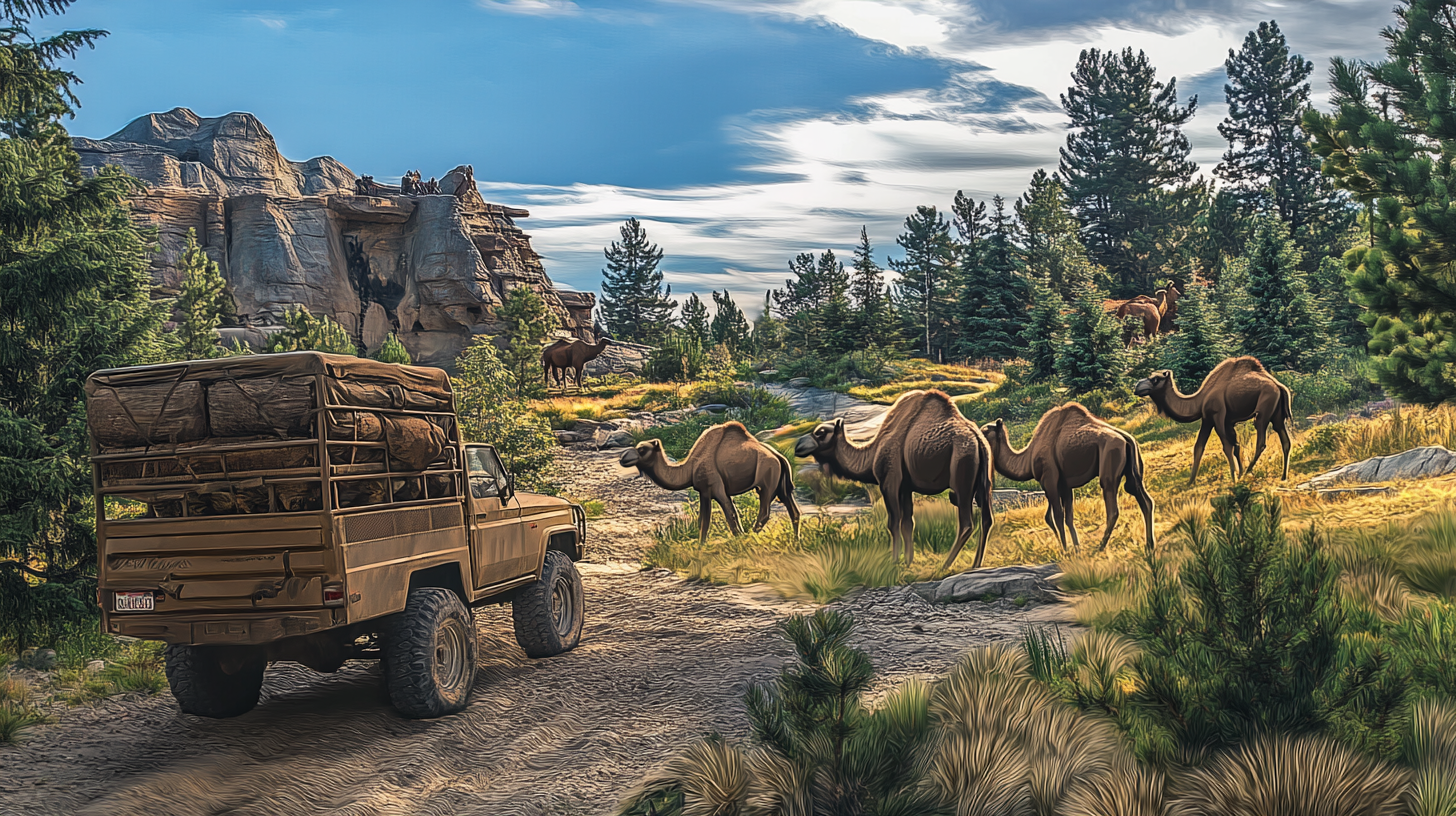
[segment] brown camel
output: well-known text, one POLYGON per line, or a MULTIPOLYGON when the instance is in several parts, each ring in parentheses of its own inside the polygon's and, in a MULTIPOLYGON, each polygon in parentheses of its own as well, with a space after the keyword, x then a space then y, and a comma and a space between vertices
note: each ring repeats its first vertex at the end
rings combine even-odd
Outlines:
POLYGON ((546 381, 549 386, 554 374, 558 388, 563 386, 563 377, 570 378, 573 371, 577 389, 582 387, 584 366, 601 354, 612 341, 604 336, 596 343, 589 343, 575 339, 561 339, 543 349, 541 360, 546 381))
POLYGON ((759 494, 759 514, 752 531, 759 532, 768 523, 772 501, 778 498, 788 512, 796 534, 799 529, 800 511, 795 502, 790 462, 782 454, 753 437, 742 423, 733 421, 713 426, 703 431, 684 460, 674 463, 664 451, 660 440, 647 440, 624 452, 619 460, 622 467, 636 467, 639 473, 666 490, 682 490, 692 486, 700 496, 700 544, 707 541, 712 501, 717 502, 733 535, 742 535, 742 530, 732 497, 755 489, 759 494))
POLYGON ((999 419, 982 427, 991 449, 995 471, 1015 481, 1037 480, 1048 498, 1046 521, 1058 538, 1064 552, 1069 528, 1074 549, 1080 552, 1080 544, 1073 518, 1073 490, 1098 477, 1103 491, 1107 520, 1099 551, 1106 547, 1119 516, 1117 492, 1120 483, 1137 501, 1144 517, 1147 547, 1151 553, 1154 544, 1153 533, 1154 504, 1145 487, 1143 462, 1137 442, 1129 435, 1093 415, 1081 404, 1073 402, 1052 409, 1041 417, 1026 447, 1018 451, 1011 446, 1003 420, 999 419))
POLYGON ((1178 390, 1170 370, 1157 371, 1137 383, 1134 390, 1135 395, 1150 397, 1161 414, 1179 422, 1202 422, 1194 448, 1190 486, 1195 483, 1204 450, 1210 434, 1216 432, 1220 438, 1234 481, 1255 466, 1265 448, 1268 428, 1272 424, 1281 441, 1283 452, 1283 478, 1287 479, 1291 444, 1288 428, 1292 397, 1290 390, 1271 375, 1256 358, 1246 356, 1226 359, 1213 369, 1196 392, 1185 395, 1178 390), (1238 423, 1255 419, 1257 439, 1255 452, 1246 470, 1243 464, 1235 427, 1238 423))
POLYGON ((943 568, 951 565, 974 530, 972 514, 973 502, 980 505, 982 519, 973 570, 980 566, 993 520, 991 498, 993 479, 990 448, 977 426, 962 416, 945 392, 916 390, 905 393, 892 405, 874 439, 863 446, 848 441, 842 419, 823 423, 797 441, 795 452, 798 457, 813 457, 827 473, 860 482, 879 485, 886 505, 893 558, 898 558, 902 548, 906 565, 913 561, 913 493, 932 495, 951 489, 951 502, 958 507, 958 535, 943 568))
MULTIPOLYGON (((1119 320, 1131 316, 1141 320, 1143 325, 1143 335, 1145 339, 1152 339, 1158 332, 1162 317, 1159 305, 1138 301, 1131 301, 1118 308, 1117 313, 1119 320)), ((1131 345, 1133 341, 1135 332, 1128 332, 1125 338, 1125 345, 1131 345)))
POLYGON ((1165 303, 1162 309, 1162 315, 1159 328, 1159 332, 1164 334, 1176 331, 1176 320, 1178 312, 1177 303, 1182 294, 1175 284, 1170 282, 1169 286, 1164 289, 1158 290, 1159 294, 1163 296, 1165 303))

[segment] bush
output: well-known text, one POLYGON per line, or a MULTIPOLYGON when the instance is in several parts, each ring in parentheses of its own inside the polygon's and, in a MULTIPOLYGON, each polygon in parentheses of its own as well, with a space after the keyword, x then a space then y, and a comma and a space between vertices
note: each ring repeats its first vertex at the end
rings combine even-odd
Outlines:
POLYGON ((1401 799, 1409 775, 1400 768, 1362 756, 1335 741, 1317 736, 1280 736, 1262 736, 1214 760, 1207 767, 1193 770, 1180 786, 1179 806, 1186 812, 1213 814, 1258 814, 1262 816, 1306 816, 1310 814, 1339 814, 1343 816, 1383 816, 1403 812, 1401 799))
POLYGON ((516 380, 503 364, 499 352, 489 337, 482 336, 476 338, 457 360, 457 375, 453 379, 457 410, 463 434, 471 441, 493 445, 509 471, 515 475, 519 488, 539 492, 555 492, 559 487, 554 478, 556 440, 547 421, 529 409, 527 404, 515 398, 516 380))

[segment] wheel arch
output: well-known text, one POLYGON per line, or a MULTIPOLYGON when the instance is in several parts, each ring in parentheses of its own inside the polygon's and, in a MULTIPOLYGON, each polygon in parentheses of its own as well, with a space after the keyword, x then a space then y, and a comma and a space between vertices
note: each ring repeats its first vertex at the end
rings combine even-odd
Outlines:
POLYGON ((455 560, 415 571, 410 575, 408 591, 412 592, 419 588, 442 588, 454 592, 466 606, 470 605, 471 599, 467 593, 461 564, 455 560))

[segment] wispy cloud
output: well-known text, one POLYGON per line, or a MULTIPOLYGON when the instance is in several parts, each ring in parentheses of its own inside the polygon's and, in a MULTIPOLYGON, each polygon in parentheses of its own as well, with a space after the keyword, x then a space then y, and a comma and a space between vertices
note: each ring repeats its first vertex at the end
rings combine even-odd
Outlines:
POLYGON ((270 29, 277 31, 281 31, 286 29, 288 25, 288 21, 284 19, 273 17, 265 17, 259 16, 254 18, 259 23, 270 29))
POLYGON ((477 0, 477 5, 482 9, 498 12, 532 16, 572 16, 581 13, 581 9, 576 3, 569 0, 477 0))

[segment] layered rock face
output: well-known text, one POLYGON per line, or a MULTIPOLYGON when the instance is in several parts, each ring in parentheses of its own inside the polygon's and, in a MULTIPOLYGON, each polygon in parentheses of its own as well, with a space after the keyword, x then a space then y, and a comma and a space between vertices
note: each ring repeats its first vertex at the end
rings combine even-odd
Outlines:
POLYGON ((189 228, 196 231, 198 243, 219 265, 236 302, 238 327, 224 333, 257 345, 289 308, 300 305, 333 318, 349 331, 363 352, 372 354, 393 331, 419 364, 448 366, 474 335, 498 332, 492 313, 510 287, 526 284, 543 297, 567 333, 591 341, 594 294, 557 291, 516 220, 529 212, 483 201, 468 166, 456 167, 438 181, 439 194, 405 195, 395 186, 357 182, 353 171, 329 156, 296 163, 281 156, 269 131, 252 114, 238 113, 207 119, 179 107, 166 113, 145 115, 105 140, 74 139, 84 169, 116 164, 148 185, 133 201, 134 217, 157 230, 160 247, 150 266, 156 296, 174 296, 181 280, 177 267, 189 228))

